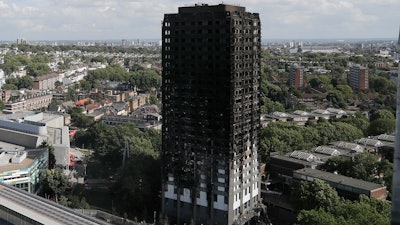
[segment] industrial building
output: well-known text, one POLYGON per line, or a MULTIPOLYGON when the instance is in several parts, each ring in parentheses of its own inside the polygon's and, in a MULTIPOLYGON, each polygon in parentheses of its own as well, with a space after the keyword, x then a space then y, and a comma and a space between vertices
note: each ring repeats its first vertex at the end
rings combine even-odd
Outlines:
POLYGON ((260 82, 260 57, 261 49, 260 20, 258 14, 247 12, 244 7, 220 4, 211 6, 203 4, 179 8, 179 13, 166 14, 162 23, 162 44, 163 76, 162 87, 163 99, 162 124, 162 213, 171 220, 179 224, 194 222, 198 224, 245 224, 255 219, 261 206, 260 201, 260 180, 258 154, 260 126, 259 92, 260 82))

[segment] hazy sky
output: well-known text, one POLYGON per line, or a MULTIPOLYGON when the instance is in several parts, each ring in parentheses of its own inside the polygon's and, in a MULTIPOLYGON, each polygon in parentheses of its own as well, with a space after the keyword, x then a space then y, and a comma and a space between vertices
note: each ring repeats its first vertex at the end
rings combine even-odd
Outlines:
MULTIPOLYGON (((159 39, 161 34, 161 22, 165 13, 176 13, 179 6, 193 5, 197 1, 179 0, 0 0, 0 40, 15 40, 19 37, 23 37, 28 40, 61 40, 92 39, 90 40, 149 38, 159 39)), ((256 12, 260 14, 262 25, 262 39, 269 39, 344 38, 397 38, 400 24, 400 0, 244 0, 240 1, 202 1, 202 3, 213 4, 218 4, 222 2, 226 4, 237 4, 246 7, 247 11, 256 12)))

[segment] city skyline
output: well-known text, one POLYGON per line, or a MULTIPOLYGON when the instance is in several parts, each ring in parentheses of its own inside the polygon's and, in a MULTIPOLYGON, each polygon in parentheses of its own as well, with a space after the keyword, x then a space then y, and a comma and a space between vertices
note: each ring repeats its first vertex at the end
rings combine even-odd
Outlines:
MULTIPOLYGON (((165 13, 176 13, 178 7, 193 5, 197 2, 182 0, 184 1, 170 0, 159 1, 129 0, 98 1, 78 0, 65 1, 55 0, 20 1, 0 0, 0 41, 13 41, 20 37, 28 40, 88 40, 131 39, 135 38, 146 39, 160 39, 161 22, 165 13)), ((330 2, 325 0, 294 1, 289 0, 248 0, 245 4, 234 1, 206 1, 202 2, 210 5, 224 3, 244 6, 247 10, 260 12, 263 39, 340 39, 363 38, 390 38, 397 39, 399 24, 396 16, 400 8, 399 0, 363 0, 330 2)))

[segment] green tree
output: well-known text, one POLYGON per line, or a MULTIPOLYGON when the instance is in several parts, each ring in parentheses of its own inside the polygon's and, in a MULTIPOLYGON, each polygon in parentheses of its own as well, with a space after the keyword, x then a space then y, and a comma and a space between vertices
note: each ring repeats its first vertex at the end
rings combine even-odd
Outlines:
POLYGON ((147 139, 149 139, 152 145, 155 152, 156 153, 161 154, 162 136, 160 131, 155 129, 147 129, 145 133, 146 133, 147 137, 147 139))
POLYGON ((56 88, 62 86, 63 83, 57 80, 56 82, 55 80, 55 86, 56 88))
POLYGON ((71 87, 68 87, 67 96, 67 100, 76 101, 77 99, 77 94, 75 88, 71 87))
POLYGON ((378 200, 364 196, 360 196, 360 200, 355 202, 347 201, 333 208, 330 212, 336 217, 343 217, 345 222, 343 224, 347 225, 347 224, 351 225, 355 224, 364 225, 374 225, 379 224, 381 225, 390 224, 390 203, 382 201, 378 202, 378 200))
POLYGON ((288 122, 278 122, 270 123, 267 127, 262 130, 260 142, 262 159, 268 159, 269 152, 276 151, 285 153, 300 149, 309 149, 316 145, 326 145, 333 141, 343 140, 344 141, 351 141, 363 137, 363 132, 353 125, 342 122, 331 122, 321 120, 316 124, 308 123, 306 127, 299 126, 288 122))
POLYGON ((312 88, 319 88, 322 83, 318 78, 319 77, 314 77, 310 79, 309 83, 312 88))
POLYGON ((33 86, 33 81, 32 77, 28 76, 25 76, 18 78, 18 89, 24 89, 22 88, 31 89, 33 86))
POLYGON ((89 81, 85 80, 84 80, 80 82, 80 86, 83 90, 90 91, 92 89, 92 85, 89 81))
POLYGON ((4 84, 3 83, 2 89, 5 90, 18 90, 18 87, 16 85, 12 84, 6 84, 8 83, 4 84))
POLYGON ((6 79, 6 84, 12 84, 16 86, 18 86, 19 83, 18 78, 14 77, 10 77, 6 79))
POLYGON ((351 99, 353 96, 353 92, 352 88, 348 85, 337 85, 336 88, 339 92, 340 91, 345 99, 351 99))
POLYGON ((54 151, 55 151, 54 147, 47 142, 45 141, 43 141, 39 147, 44 148, 48 148, 48 169, 52 170, 53 169, 55 168, 56 161, 54 151))
MULTIPOLYGON (((342 175, 377 183, 382 184, 384 180, 385 185, 391 185, 392 181, 392 172, 393 164, 386 160, 382 160, 380 163, 375 157, 375 156, 367 152, 358 154, 351 158, 342 156, 330 157, 324 165, 323 164, 321 169, 330 172, 337 172, 342 175), (383 178, 377 178, 381 174, 385 175, 383 178)), ((392 188, 388 187, 389 192, 392 188)))
POLYGON ((339 174, 345 175, 346 176, 351 173, 352 167, 352 165, 351 158, 343 156, 337 156, 333 157, 330 157, 321 167, 322 170, 330 172, 336 172, 339 174))
POLYGON ((383 95, 386 95, 390 93, 395 93, 396 91, 396 86, 395 82, 392 81, 386 77, 375 75, 376 74, 371 74, 370 79, 370 87, 373 92, 375 92, 379 93, 383 95))
POLYGON ((134 124, 129 123, 116 126, 107 126, 102 123, 97 123, 86 130, 87 131, 77 133, 75 139, 78 146, 84 145, 95 150, 93 159, 98 161, 102 167, 96 168, 97 172, 96 176, 104 176, 109 173, 108 168, 112 171, 121 166, 123 155, 123 151, 125 147, 125 143, 128 142, 131 150, 131 155, 144 154, 156 158, 160 155, 161 141, 161 136, 159 132, 148 131, 144 132, 140 131, 134 124))
POLYGON ((358 154, 353 158, 352 163, 352 168, 349 172, 348 176, 360 179, 367 181, 374 181, 377 174, 377 170, 378 162, 374 156, 374 155, 367 153, 361 153, 363 154, 358 154))
POLYGON ((82 109, 78 107, 73 107, 68 110, 68 112, 71 116, 72 123, 76 126, 80 128, 85 128, 89 127, 92 123, 93 121, 87 116, 82 113, 82 109))
POLYGON ((154 89, 159 90, 161 86, 161 76, 153 69, 147 69, 143 70, 139 70, 134 72, 131 73, 133 73, 129 80, 131 84, 135 86, 144 91, 150 91, 153 87, 154 89))
POLYGON ((391 204, 385 201, 380 201, 373 198, 369 198, 365 195, 361 195, 358 201, 353 202, 346 200, 341 203, 336 205, 329 210, 325 210, 321 208, 317 209, 307 210, 301 210, 297 217, 298 225, 322 225, 320 224, 329 225, 377 225, 375 224, 384 225, 390 225, 391 204))
POLYGON ((341 122, 335 122, 331 123, 327 121, 319 121, 317 125, 315 127, 317 130, 319 135, 318 144, 321 145, 325 145, 333 141, 343 140, 344 141, 352 141, 355 139, 362 138, 363 134, 361 130, 349 124, 348 124, 341 122))
POLYGON ((48 168, 50 169, 54 169, 55 167, 56 161, 54 152, 55 150, 53 146, 51 145, 48 146, 49 155, 48 168))
POLYGON ((342 217, 336 217, 330 213, 321 208, 317 209, 309 210, 301 210, 297 217, 297 221, 296 225, 344 225, 345 223, 344 218, 342 217))
POLYGON ((318 88, 328 90, 332 90, 333 86, 331 83, 331 77, 327 75, 318 75, 318 76, 311 78, 309 82, 311 87, 314 88, 318 88))
POLYGON ((372 113, 370 119, 372 121, 380 119, 387 119, 391 120, 395 119, 394 114, 390 111, 386 109, 382 109, 378 110, 372 113))
MULTIPOLYGON (((85 197, 74 195, 70 195, 69 197, 68 195, 67 201, 65 206, 72 208, 87 209, 91 208, 90 207, 90 206, 87 202, 85 197)), ((63 195, 62 197, 64 197, 63 195)))
POLYGON ((23 65, 18 59, 15 55, 10 54, 6 54, 4 57, 4 63, 0 65, 0 68, 4 70, 5 74, 9 75, 14 72, 18 71, 19 67, 23 65))
POLYGON ((276 151, 284 153, 292 151, 296 149, 302 149, 306 147, 311 147, 312 143, 305 142, 304 138, 303 133, 306 128, 302 128, 293 124, 282 122, 273 122, 267 127, 262 130, 261 139, 261 146, 263 154, 268 155, 272 151, 276 151))
POLYGON ((333 122, 332 124, 334 127, 334 133, 337 135, 336 140, 351 141, 358 139, 363 137, 363 131, 354 126, 353 125, 342 122, 333 122))
POLYGON ((68 186, 68 179, 60 168, 56 168, 51 170, 47 169, 40 172, 39 179, 42 186, 42 195, 46 197, 53 198, 57 201, 58 201, 58 197, 63 194, 68 186))
POLYGON ((387 187, 388 193, 388 197, 390 200, 392 192, 393 185, 392 187, 393 169, 393 162, 392 164, 389 160, 385 159, 386 160, 381 160, 378 164, 378 169, 377 167, 378 172, 377 173, 379 176, 379 179, 375 182, 378 183, 383 184, 387 187), (383 175, 383 177, 382 177, 379 175, 383 175))
POLYGON ((337 90, 332 90, 334 91, 329 92, 326 98, 327 100, 331 102, 333 106, 340 108, 347 108, 347 104, 345 100, 344 99, 342 92, 341 92, 337 90))
POLYGON ((154 95, 150 95, 149 100, 148 98, 148 103, 151 104, 155 104, 155 105, 159 104, 159 102, 158 98, 154 95))
POLYGON ((267 113, 269 114, 276 111, 284 112, 285 110, 284 106, 279 102, 275 101, 272 101, 270 98, 266 97, 262 97, 261 100, 261 112, 263 113, 267 113))
POLYGON ((288 96, 288 92, 280 87, 271 83, 266 80, 266 78, 262 78, 261 85, 261 91, 263 94, 263 96, 268 97, 271 101, 284 102, 285 98, 288 96))
POLYGON ((144 153, 139 153, 133 155, 127 164, 120 171, 117 176, 117 180, 113 188, 113 190, 121 204, 119 206, 121 207, 120 211, 124 211, 131 217, 139 215, 143 215, 141 219, 151 219, 154 211, 159 209, 160 205, 159 193, 161 184, 160 181, 161 180, 160 169, 154 169, 160 167, 160 160, 144 153), (132 204, 133 201, 136 204, 132 204))
POLYGON ((350 116, 352 117, 342 118, 338 120, 338 121, 349 124, 359 129, 363 132, 364 136, 368 135, 367 134, 370 123, 369 123, 368 119, 362 116, 350 116))
POLYGON ((104 63, 106 62, 106 58, 102 55, 97 55, 99 56, 92 57, 90 60, 90 62, 97 62, 104 63))
POLYGON ((312 182, 301 181, 298 186, 293 189, 291 195, 291 201, 296 210, 300 210, 321 209, 328 210, 340 203, 340 199, 335 189, 328 184, 323 181, 315 178, 312 182))
POLYGON ((88 81, 92 84, 92 88, 95 88, 95 82, 98 81, 104 80, 117 81, 128 81, 131 75, 127 72, 125 68, 124 68, 119 65, 112 65, 105 68, 94 70, 89 71, 88 74, 84 79, 88 81))
POLYGON ((32 60, 30 60, 34 63, 37 63, 46 64, 51 62, 51 58, 46 54, 42 52, 39 53, 33 56, 32 60))
POLYGON ((26 66, 27 74, 31 76, 35 77, 47 74, 47 73, 51 72, 50 67, 45 63, 30 63, 30 64, 26 66))
POLYGON ((376 119, 371 122, 368 130, 368 134, 371 135, 389 134, 395 131, 395 126, 396 120, 394 119, 376 119))

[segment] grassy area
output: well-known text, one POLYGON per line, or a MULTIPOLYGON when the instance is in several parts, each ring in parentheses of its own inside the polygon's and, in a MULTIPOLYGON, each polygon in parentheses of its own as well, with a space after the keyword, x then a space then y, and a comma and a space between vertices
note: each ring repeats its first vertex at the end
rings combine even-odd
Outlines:
POLYGON ((101 183, 99 184, 90 184, 86 185, 86 187, 82 189, 81 195, 83 195, 86 199, 86 200, 92 208, 93 207, 104 209, 106 211, 112 212, 115 211, 115 204, 117 204, 109 190, 109 189, 112 184, 110 183, 101 183))

